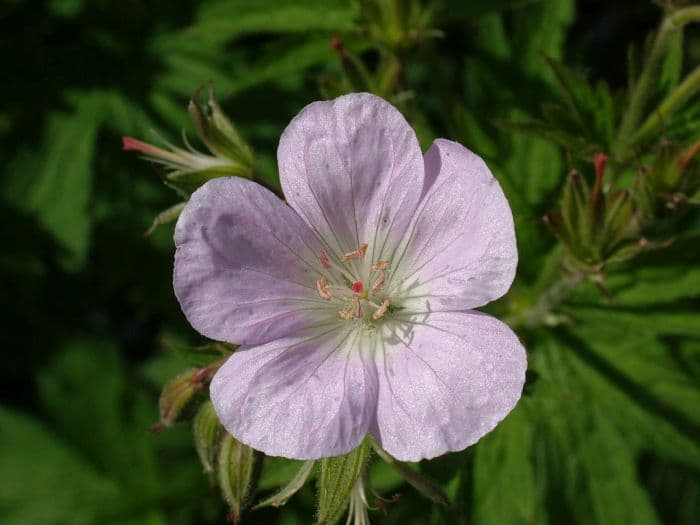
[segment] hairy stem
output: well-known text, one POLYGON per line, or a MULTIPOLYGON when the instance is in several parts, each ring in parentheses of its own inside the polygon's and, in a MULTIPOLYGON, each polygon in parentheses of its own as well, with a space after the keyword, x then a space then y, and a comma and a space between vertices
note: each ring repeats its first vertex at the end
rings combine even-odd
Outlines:
POLYGON ((677 10, 666 17, 663 21, 657 34, 651 51, 639 79, 632 92, 629 105, 623 117, 618 134, 619 139, 624 145, 641 120, 644 109, 653 91, 653 86, 666 51, 669 39, 676 31, 681 29, 685 24, 696 21, 700 21, 700 6, 694 6, 677 10))
POLYGON ((700 66, 697 66, 674 90, 646 120, 628 142, 631 144, 636 144, 646 139, 654 129, 663 124, 668 118, 673 113, 692 97, 700 91, 700 66))
POLYGON ((538 280, 534 285, 532 293, 536 298, 532 305, 504 320, 515 330, 522 328, 534 328, 540 326, 557 324, 557 319, 554 313, 558 306, 566 300, 576 287, 585 280, 586 274, 580 270, 566 271, 564 267, 565 252, 563 246, 557 246, 550 254, 544 264, 543 270, 538 280))

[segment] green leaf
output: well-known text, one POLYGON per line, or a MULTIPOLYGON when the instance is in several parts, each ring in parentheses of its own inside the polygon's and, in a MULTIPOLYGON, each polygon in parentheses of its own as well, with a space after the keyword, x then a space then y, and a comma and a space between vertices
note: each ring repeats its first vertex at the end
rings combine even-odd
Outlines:
POLYGON ((564 344, 550 342, 537 347, 532 366, 540 375, 533 398, 536 408, 534 412, 535 438, 532 451, 536 475, 546 481, 546 495, 550 520, 557 522, 569 516, 586 516, 586 524, 629 523, 658 524, 659 520, 652 506, 648 495, 637 479, 636 459, 641 451, 637 437, 627 434, 634 430, 628 426, 637 408, 612 385, 608 383, 571 348, 564 344))
POLYGON ((347 508, 352 490, 358 480, 363 474, 371 453, 371 447, 369 439, 365 439, 359 447, 346 455, 322 459, 318 481, 318 500, 317 525, 335 525, 347 508))
POLYGON ((510 10, 536 3, 541 0, 471 0, 467 2, 459 0, 448 0, 445 5, 442 13, 444 18, 440 21, 446 25, 459 23, 464 19, 473 19, 490 13, 510 10))
POLYGON ((265 82, 282 78, 297 73, 317 64, 329 62, 335 58, 335 53, 330 45, 327 37, 311 38, 298 45, 287 46, 282 50, 275 50, 262 58, 259 62, 253 65, 250 70, 243 74, 238 73, 231 87, 232 92, 239 93, 265 82))
POLYGON ((0 500, 0 521, 5 525, 23 525, 35 523, 51 525, 95 523, 100 512, 106 507, 115 508, 121 496, 119 487, 86 462, 83 458, 40 424, 19 413, 0 407, 0 500))
POLYGON ((585 129, 590 123, 590 116, 597 110, 595 96, 588 82, 583 76, 576 73, 558 61, 548 57, 545 57, 546 62, 552 71, 559 87, 570 110, 577 120, 580 126, 585 129))
POLYGON ((221 0, 205 3, 198 15, 197 21, 186 33, 189 38, 201 39, 214 43, 227 41, 246 34, 257 33, 295 33, 311 31, 342 31, 352 29, 356 12, 352 3, 332 0, 309 0, 302 2, 291 0, 221 0))
POLYGON ((97 134, 104 117, 104 98, 101 92, 91 92, 75 98, 75 107, 71 113, 54 113, 49 116, 43 136, 43 143, 35 158, 25 164, 15 166, 10 195, 23 209, 37 217, 41 225, 52 234, 64 251, 62 262, 67 269, 76 270, 84 265, 89 247, 92 221, 89 207, 92 183, 92 164, 97 134))
POLYGON ((305 461, 291 480, 279 491, 255 505, 252 510, 270 506, 277 507, 283 506, 295 493, 301 489, 309 478, 315 464, 315 461, 305 461))
POLYGON ((474 465, 474 505, 473 514, 475 523, 501 525, 512 523, 538 523, 544 500, 542 485, 536 478, 535 469, 530 452, 534 445, 535 427, 531 422, 531 413, 532 405, 527 399, 521 401, 514 411, 493 431, 483 439, 475 450, 474 465))
POLYGON ((605 334, 606 337, 619 337, 623 336, 635 338, 639 336, 660 335, 673 335, 695 337, 700 337, 700 316, 694 311, 674 311, 641 309, 589 306, 578 305, 574 307, 564 307, 563 311, 573 316, 581 326, 592 327, 601 335, 605 334))

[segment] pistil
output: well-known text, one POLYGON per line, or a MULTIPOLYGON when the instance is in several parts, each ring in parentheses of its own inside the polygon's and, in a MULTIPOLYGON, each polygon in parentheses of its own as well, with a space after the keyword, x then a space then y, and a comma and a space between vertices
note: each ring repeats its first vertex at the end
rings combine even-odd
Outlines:
POLYGON ((358 295, 357 294, 353 294, 353 299, 352 297, 353 302, 352 307, 352 313, 355 318, 361 318, 362 316, 362 308, 360 299, 358 295))

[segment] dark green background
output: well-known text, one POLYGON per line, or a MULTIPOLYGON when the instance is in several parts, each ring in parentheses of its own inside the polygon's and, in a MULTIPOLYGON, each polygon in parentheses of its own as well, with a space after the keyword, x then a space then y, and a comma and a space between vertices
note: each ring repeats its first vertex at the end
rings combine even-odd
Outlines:
MULTIPOLYGON (((319 81, 340 75, 340 64, 329 42, 337 34, 361 50, 364 41, 352 29, 361 21, 352 5, 344 2, 68 0, 38 1, 6 0, 0 4, 0 48, 3 52, 3 78, 0 84, 0 214, 0 310, 2 314, 0 388, 0 522, 6 525, 108 523, 168 524, 222 523, 226 510, 196 460, 187 423, 153 437, 145 431, 157 418, 157 399, 163 383, 186 365, 162 346, 163 336, 197 344, 198 336, 186 324, 172 292, 172 226, 160 227, 151 238, 142 237, 154 215, 178 200, 160 181, 158 170, 120 149, 122 134, 154 141, 151 128, 178 143, 180 127, 194 137, 185 109, 190 94, 201 84, 213 80, 222 105, 257 151, 259 174, 274 185, 276 141, 287 122, 307 103, 320 98, 319 81)), ((695 523, 700 512, 700 408, 699 226, 691 213, 687 237, 670 250, 646 256, 610 277, 618 302, 609 307, 586 285, 564 308, 578 321, 573 329, 543 329, 521 334, 530 352, 531 371, 525 400, 501 427, 472 450, 422 465, 457 501, 456 510, 438 509, 380 465, 372 473, 384 497, 400 492, 402 500, 371 516, 376 523, 695 523)), ((433 24, 445 34, 406 50, 404 86, 414 94, 401 108, 415 124, 424 147, 437 135, 460 141, 486 158, 511 199, 517 221, 521 258, 518 282, 500 311, 530 290, 555 239, 535 219, 552 207, 571 161, 558 146, 513 135, 493 125, 493 119, 538 114, 541 103, 558 97, 541 53, 557 58, 594 79, 604 78, 617 90, 625 89, 627 45, 640 45, 660 21, 660 9, 645 0, 444 1, 433 24)), ((312 484, 285 507, 249 515, 248 523, 310 524, 314 508, 312 484)), ((283 464, 271 463, 261 484, 268 491, 288 475, 283 464)), ((686 61, 697 64, 700 52, 696 29, 686 35, 686 61)))

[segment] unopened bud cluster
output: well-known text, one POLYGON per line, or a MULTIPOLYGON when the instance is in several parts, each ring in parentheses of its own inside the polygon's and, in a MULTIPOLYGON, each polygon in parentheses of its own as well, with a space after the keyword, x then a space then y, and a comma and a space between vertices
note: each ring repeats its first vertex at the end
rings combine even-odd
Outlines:
POLYGON ((649 241, 643 234, 653 220, 667 218, 681 211, 686 203, 697 202, 700 189, 700 167, 695 158, 700 150, 700 141, 686 148, 665 140, 653 155, 649 166, 640 166, 630 189, 616 189, 606 188, 606 180, 614 180, 606 170, 608 157, 600 152, 593 161, 595 176, 592 185, 579 171, 573 171, 567 178, 560 202, 560 208, 545 214, 544 221, 552 232, 566 247, 573 265, 586 272, 599 273, 609 263, 627 260, 641 251, 668 245, 672 240, 649 241))
MULTIPOLYGON (((199 187, 207 181, 217 177, 232 176, 252 178, 254 161, 253 151, 237 130, 233 123, 223 112, 217 102, 213 89, 210 86, 208 102, 204 107, 199 101, 200 88, 193 95, 188 106, 188 111, 197 131, 198 137, 207 149, 206 153, 195 150, 183 135, 184 147, 179 147, 162 140, 163 147, 150 144, 128 136, 122 138, 123 148, 128 151, 136 151, 142 153, 147 160, 164 167, 163 181, 185 200, 199 187)), ((157 216, 147 234, 151 233, 157 226, 176 220, 185 204, 180 203, 164 211, 157 216)))

